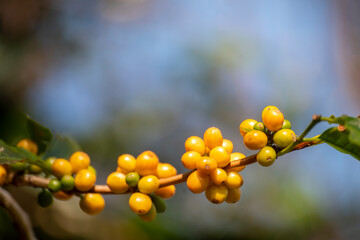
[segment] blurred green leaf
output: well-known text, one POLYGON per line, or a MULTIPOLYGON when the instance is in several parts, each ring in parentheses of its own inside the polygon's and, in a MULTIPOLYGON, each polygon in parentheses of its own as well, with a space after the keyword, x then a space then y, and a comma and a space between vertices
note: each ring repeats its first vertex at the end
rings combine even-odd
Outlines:
POLYGON ((352 131, 351 127, 349 130, 347 127, 345 131, 339 131, 337 127, 333 127, 328 129, 324 132, 321 134, 319 138, 325 142, 339 151, 350 155, 359 160, 360 160, 360 146, 356 144, 352 141, 350 141, 350 132, 352 131))
POLYGON ((75 152, 81 150, 80 146, 72 139, 71 138, 58 135, 56 135, 53 139, 47 150, 45 154, 44 159, 48 157, 59 157, 67 159, 75 152))
POLYGON ((43 153, 46 149, 50 142, 52 138, 52 136, 51 131, 47 128, 41 125, 26 115, 27 124, 27 128, 31 139, 37 143, 39 151, 39 154, 43 153))
POLYGON ((52 135, 49 129, 45 127, 38 123, 28 116, 21 112, 15 110, 6 112, 1 116, 0 121, 0 139, 11 145, 16 145, 21 139, 28 138, 34 141, 38 146, 39 154, 44 153, 52 138, 52 135))
POLYGON ((0 164, 5 164, 14 163, 19 161, 25 159, 32 161, 37 161, 38 157, 32 153, 22 148, 18 147, 11 146, 5 143, 4 141, 0 140, 0 164))

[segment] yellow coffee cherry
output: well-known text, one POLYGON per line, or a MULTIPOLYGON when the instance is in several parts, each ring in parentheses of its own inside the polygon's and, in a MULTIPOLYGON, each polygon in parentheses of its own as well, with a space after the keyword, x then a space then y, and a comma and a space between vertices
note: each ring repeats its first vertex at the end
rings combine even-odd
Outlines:
POLYGON ((228 193, 227 197, 225 201, 228 203, 235 203, 239 201, 241 196, 241 192, 240 188, 228 188, 228 193))
POLYGON ((210 179, 209 175, 204 175, 199 173, 198 171, 195 171, 191 173, 187 179, 187 185, 190 190, 191 191, 196 194, 203 192, 208 187, 210 183, 210 179))
POLYGON ((52 167, 52 172, 56 177, 60 178, 64 176, 65 175, 72 175, 73 171, 72 167, 69 161, 65 160, 67 159, 57 158, 53 163, 51 169, 52 167))
POLYGON ((224 185, 217 185, 211 184, 205 191, 205 195, 208 200, 212 203, 216 204, 220 204, 224 202, 226 200, 228 193, 228 188, 224 185))
POLYGON ((244 138, 244 145, 249 149, 254 150, 259 149, 265 146, 267 146, 266 145, 268 141, 267 135, 263 132, 257 130, 253 130, 253 131, 247 133, 244 138))
POLYGON ((205 154, 205 145, 204 140, 197 136, 192 136, 188 138, 187 139, 185 142, 185 150, 188 151, 193 151, 198 152, 201 156, 205 154))
POLYGON ((264 108, 262 112, 262 120, 264 118, 265 114, 269 111, 279 110, 278 109, 276 106, 268 106, 264 108))
POLYGON ((53 193, 53 195, 56 199, 65 201, 71 199, 73 195, 73 193, 65 192, 61 190, 60 191, 53 193))
POLYGON ((0 165, 0 186, 4 185, 6 183, 7 175, 7 171, 3 165, 0 165))
POLYGON ((90 170, 86 169, 82 169, 76 174, 75 179, 75 187, 80 191, 87 191, 91 189, 95 184, 96 180, 96 175, 90 170))
POLYGON ((73 172, 76 173, 82 169, 87 169, 90 165, 90 157, 86 153, 81 151, 77 151, 71 155, 69 161, 73 169, 73 172))
POLYGON ((82 210, 86 213, 90 215, 94 215, 98 214, 104 209, 105 205, 105 201, 101 194, 95 193, 87 193, 82 197, 79 204, 80 204, 81 211, 82 210))
POLYGON ((145 214, 150 211, 151 208, 153 204, 151 199, 148 195, 143 193, 136 192, 132 194, 129 199, 129 205, 132 211, 136 213, 137 214, 145 214))
POLYGON ((210 127, 212 128, 208 128, 204 133, 204 137, 203 137, 205 145, 206 146, 210 149, 210 150, 218 146, 222 146, 223 139, 221 131, 218 128, 214 127, 210 127))
POLYGON ((241 123, 239 126, 239 130, 241 135, 244 137, 246 134, 247 133, 253 130, 254 126, 257 122, 256 120, 252 119, 247 119, 242 122, 241 123))
POLYGON ((139 175, 143 176, 150 175, 154 175, 156 174, 157 166, 159 162, 159 160, 157 156, 154 152, 150 151, 145 151, 138 156, 136 160, 135 171, 139 173, 139 175))
POLYGON ((266 128, 267 128, 271 131, 276 131, 281 129, 283 125, 284 117, 280 110, 276 108, 272 108, 275 106, 268 106, 263 110, 262 117, 263 122, 266 128))
POLYGON ((157 212, 155 207, 153 203, 150 209, 147 213, 143 214, 138 214, 138 215, 142 220, 146 222, 150 222, 154 220, 156 218, 157 212))
POLYGON ((227 148, 225 148, 221 146, 216 146, 218 147, 213 148, 210 152, 209 156, 215 159, 217 163, 217 167, 221 168, 224 167, 229 164, 230 160, 230 155, 226 149, 227 148))
POLYGON ((177 169, 176 171, 175 167, 168 163, 159 163, 157 167, 156 176, 159 178, 165 178, 169 177, 174 176, 177 174, 177 169))
POLYGON ((116 172, 112 172, 107 178, 107 184, 113 193, 122 193, 126 192, 129 188, 128 184, 126 182, 126 175, 122 173, 116 172))
POLYGON ((224 147, 227 151, 230 155, 231 154, 233 150, 233 145, 232 141, 231 141, 228 139, 223 139, 222 147, 224 147))
POLYGON ((155 194, 165 199, 168 199, 175 195, 176 189, 175 185, 169 185, 169 186, 158 188, 155 192, 155 194))
POLYGON ((136 167, 136 158, 129 154, 123 154, 119 156, 118 159, 117 164, 118 162, 118 166, 122 171, 124 173, 134 172, 136 167))
POLYGON ((140 192, 144 193, 149 194, 156 191, 159 187, 159 181, 157 177, 153 175, 148 175, 141 178, 138 183, 138 188, 140 192))
POLYGON ((206 146, 205 155, 209 156, 211 149, 207 147, 206 146))
POLYGON ((238 172, 234 171, 230 171, 226 173, 228 174, 227 175, 226 186, 229 188, 238 188, 242 186, 243 184, 243 179, 241 175, 238 172))
POLYGON ((204 156, 206 157, 201 157, 201 158, 197 163, 197 171, 202 174, 209 174, 217 169, 217 164, 214 158, 208 157, 204 156))
POLYGON ((38 148, 37 144, 33 141, 29 139, 23 139, 19 141, 16 146, 19 147, 23 148, 36 155, 38 152, 38 148))
POLYGON ((189 151, 185 153, 184 153, 181 159, 182 163, 183 163, 184 167, 191 170, 192 169, 196 169, 196 165, 197 163, 201 158, 201 154, 197 152, 193 151, 189 151))
POLYGON ((217 168, 216 170, 210 173, 210 178, 213 183, 217 185, 220 185, 225 183, 227 179, 227 174, 225 170, 221 168, 217 168))
MULTIPOLYGON (((231 153, 230 156, 230 162, 242 159, 246 157, 244 154, 237 152, 233 152, 235 153, 231 153)), ((239 167, 231 168, 231 171, 235 171, 238 172, 242 171, 245 167, 246 166, 237 166, 239 167)))

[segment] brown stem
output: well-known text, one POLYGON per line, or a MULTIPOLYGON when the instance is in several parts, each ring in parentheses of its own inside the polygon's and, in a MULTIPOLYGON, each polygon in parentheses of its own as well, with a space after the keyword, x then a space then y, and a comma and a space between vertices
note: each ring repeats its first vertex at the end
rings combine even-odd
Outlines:
MULTIPOLYGON (((50 180, 49 179, 33 175, 24 174, 24 175, 15 176, 12 181, 7 184, 20 185, 26 185, 30 186, 46 188, 50 180)), ((167 178, 159 179, 160 187, 163 187, 167 186, 181 183, 186 181, 188 177, 194 170, 193 170, 167 178)), ((227 170, 235 167, 244 166, 252 164, 256 162, 256 154, 255 154, 248 157, 241 159, 233 161, 223 168, 227 170)), ((95 185, 93 188, 86 192, 81 192, 75 189, 71 193, 91 193, 112 194, 117 194, 112 192, 110 188, 106 185, 95 185)), ((314 145, 318 144, 319 142, 314 141, 312 142, 303 142, 295 146, 295 148, 291 151, 302 149, 314 145)), ((130 190, 124 193, 124 194, 133 192, 133 189, 130 190)))
POLYGON ((31 223, 28 216, 22 209, 18 204, 7 191, 0 187, 0 205, 4 207, 8 212, 12 218, 14 222, 15 226, 18 231, 20 235, 21 239, 36 239, 35 235, 32 228, 31 223))

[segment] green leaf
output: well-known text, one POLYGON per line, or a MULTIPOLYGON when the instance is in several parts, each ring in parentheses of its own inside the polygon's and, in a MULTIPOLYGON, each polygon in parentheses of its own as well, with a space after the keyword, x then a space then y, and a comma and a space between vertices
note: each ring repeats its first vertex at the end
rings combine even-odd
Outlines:
POLYGON ((21 139, 28 138, 34 141, 38 146, 38 154, 44 153, 51 140, 52 135, 49 129, 41 125, 23 113, 16 110, 11 111, 7 111, 1 114, 0 121, 0 139, 11 145, 16 145, 21 139))
POLYGON ((339 151, 350 155, 359 160, 360 160, 360 149, 359 145, 355 144, 351 141, 350 140, 350 131, 347 130, 343 131, 339 131, 337 127, 333 127, 328 129, 324 132, 321 134, 319 138, 325 142, 339 151))
POLYGON ((360 147, 360 118, 356 118, 345 115, 342 116, 337 118, 336 117, 337 122, 342 125, 346 127, 345 128, 349 133, 349 141, 356 145, 360 147))
POLYGON ((71 138, 58 135, 56 135, 53 139, 53 140, 49 146, 47 152, 45 153, 44 160, 48 157, 59 157, 67 159, 75 152, 81 150, 80 146, 72 139, 71 138))
POLYGON ((26 116, 27 124, 27 128, 31 139, 37 143, 39 151, 39 154, 43 153, 46 149, 50 142, 52 138, 52 136, 51 131, 47 128, 41 125, 32 119, 28 116, 26 116))

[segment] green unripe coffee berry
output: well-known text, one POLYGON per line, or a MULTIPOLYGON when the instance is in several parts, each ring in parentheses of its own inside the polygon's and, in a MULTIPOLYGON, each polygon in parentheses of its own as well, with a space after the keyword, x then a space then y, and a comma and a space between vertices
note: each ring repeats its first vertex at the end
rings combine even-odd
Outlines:
POLYGON ((289 120, 285 119, 284 118, 282 129, 291 129, 291 124, 289 120))
POLYGON ((266 146, 259 151, 256 157, 258 163, 263 166, 266 167, 272 165, 276 158, 276 154, 275 150, 272 147, 266 146))
POLYGON ((292 143, 296 141, 296 136, 294 132, 290 129, 281 129, 274 134, 273 139, 276 145, 277 144, 280 148, 284 148, 286 147, 292 143))
POLYGON ((69 191, 73 189, 75 185, 75 183, 74 178, 70 175, 64 175, 61 179, 61 189, 67 191, 69 191))
POLYGON ((262 122, 259 122, 255 123, 255 124, 253 128, 255 130, 256 130, 260 131, 265 132, 265 127, 263 123, 262 122))
POLYGON ((57 158, 55 157, 49 157, 45 160, 45 164, 46 164, 48 169, 51 169, 52 165, 55 161, 57 158))
POLYGON ((48 187, 51 191, 56 192, 57 192, 61 190, 61 182, 57 179, 51 179, 48 185, 48 187))
POLYGON ((10 164, 11 171, 12 170, 17 172, 21 172, 25 170, 28 166, 29 165, 25 162, 18 161, 18 162, 10 164))
POLYGON ((43 189, 38 195, 38 203, 41 207, 45 208, 51 206, 53 202, 53 196, 51 192, 46 189, 43 189))
POLYGON ((30 164, 28 168, 29 172, 33 174, 38 174, 42 172, 42 171, 41 167, 38 166, 34 164, 30 164))
POLYGON ((129 185, 131 187, 136 187, 140 179, 140 177, 138 173, 136 172, 131 172, 127 174, 126 175, 126 181, 127 185, 129 185))
POLYGON ((166 208, 166 204, 164 200, 161 197, 151 194, 149 195, 151 199, 154 206, 155 206, 156 210, 157 213, 161 213, 165 212, 166 208))

